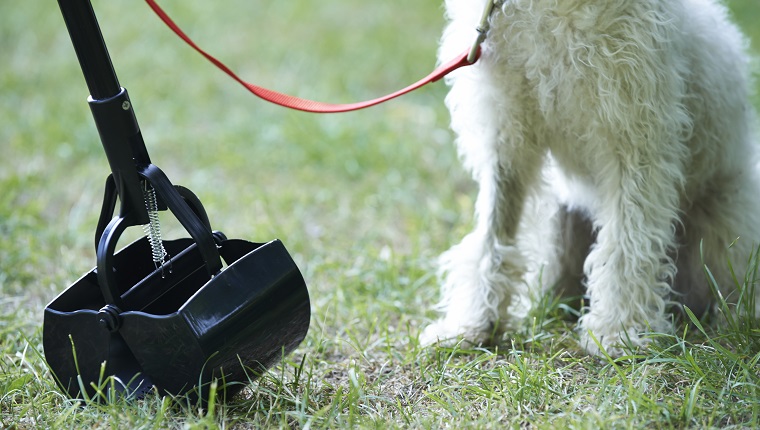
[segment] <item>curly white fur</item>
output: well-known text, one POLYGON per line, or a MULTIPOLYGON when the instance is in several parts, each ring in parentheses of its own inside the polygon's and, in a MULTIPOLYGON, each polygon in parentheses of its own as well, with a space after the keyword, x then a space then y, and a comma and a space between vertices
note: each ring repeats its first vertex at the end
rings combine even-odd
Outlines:
MULTIPOLYGON (((646 343, 643 332, 668 330, 667 304, 676 299, 699 312, 707 309, 711 297, 702 264, 702 257, 728 295, 732 284, 726 263, 729 257, 738 271, 760 239, 760 192, 756 148, 745 39, 727 17, 726 8, 714 0, 507 0, 491 17, 491 28, 478 63, 449 75, 450 92, 446 100, 462 161, 479 185, 475 230, 441 257, 443 317, 421 333, 423 343, 463 337, 473 343, 486 342, 525 312, 516 305, 540 282, 576 295, 585 285, 590 307, 579 321, 583 346, 591 353, 600 353, 589 331, 609 353, 620 355, 622 342, 639 347, 646 343)), ((471 43, 486 0, 445 0, 449 23, 442 37, 439 58, 444 61, 463 51, 471 43)))

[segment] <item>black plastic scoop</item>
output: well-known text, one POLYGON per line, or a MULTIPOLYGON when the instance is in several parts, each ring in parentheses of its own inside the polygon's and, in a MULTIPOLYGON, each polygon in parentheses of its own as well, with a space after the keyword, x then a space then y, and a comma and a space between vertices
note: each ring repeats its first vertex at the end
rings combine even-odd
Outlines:
POLYGON ((202 203, 189 189, 173 185, 159 168, 151 163, 127 93, 118 82, 89 0, 58 0, 90 93, 88 100, 112 171, 107 181, 105 195, 96 234, 97 266, 65 290, 44 309, 43 340, 45 357, 60 388, 72 397, 104 398, 114 392, 138 397, 155 387, 160 393, 207 395, 209 381, 218 380, 223 394, 229 398, 299 345, 308 331, 310 316, 309 296, 303 277, 281 242, 256 243, 227 237, 221 232, 213 232, 202 203), (168 209, 180 222, 191 238, 168 241, 161 240, 157 212, 168 209), (128 226, 146 225, 146 236, 116 252, 117 241, 128 226), (120 203, 119 214, 114 217, 117 199, 120 203))

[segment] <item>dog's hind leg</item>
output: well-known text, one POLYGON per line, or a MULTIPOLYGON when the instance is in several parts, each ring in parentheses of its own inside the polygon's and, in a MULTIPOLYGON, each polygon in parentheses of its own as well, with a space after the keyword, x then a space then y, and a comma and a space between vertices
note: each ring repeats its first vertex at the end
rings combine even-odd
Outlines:
MULTIPOLYGON (((550 291, 560 297, 572 299, 572 306, 579 307, 585 288, 584 262, 594 241, 593 225, 588 214, 583 209, 559 203, 549 218, 544 221, 544 225, 531 225, 528 220, 523 228, 529 230, 525 239, 521 238, 521 247, 529 257, 527 281, 529 287, 534 288, 531 299, 535 302, 541 298, 536 295, 543 295, 550 291)), ((526 214, 526 218, 538 219, 545 216, 544 212, 531 215, 526 214)))
POLYGON ((755 317, 760 317, 760 287, 756 286, 758 273, 757 247, 760 243, 760 227, 752 215, 760 213, 760 190, 757 172, 750 167, 745 167, 744 172, 733 177, 714 178, 709 189, 686 210, 683 227, 679 232, 679 249, 676 262, 678 271, 674 285, 675 295, 674 300, 679 301, 698 316, 707 311, 716 300, 711 290, 705 265, 724 300, 729 304, 744 303, 738 307, 741 312, 754 312, 755 317), (736 288, 743 286, 745 290, 741 292, 736 288), (754 288, 754 297, 750 295, 754 288))

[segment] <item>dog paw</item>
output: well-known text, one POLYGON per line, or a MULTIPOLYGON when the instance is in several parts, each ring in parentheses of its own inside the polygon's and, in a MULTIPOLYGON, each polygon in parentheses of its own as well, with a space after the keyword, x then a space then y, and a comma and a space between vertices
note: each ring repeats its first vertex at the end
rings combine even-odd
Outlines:
POLYGON ((610 333, 598 332, 591 332, 587 331, 580 336, 580 346, 590 355, 601 357, 619 358, 624 356, 640 354, 646 351, 650 342, 650 339, 642 337, 634 331, 631 330, 627 332, 614 332, 610 333))
POLYGON ((448 347, 452 347, 457 345, 465 347, 475 347, 491 344, 495 335, 494 330, 485 330, 474 328, 468 328, 448 323, 444 320, 439 320, 426 327, 419 336, 419 342, 421 346, 426 347, 437 345, 448 347))

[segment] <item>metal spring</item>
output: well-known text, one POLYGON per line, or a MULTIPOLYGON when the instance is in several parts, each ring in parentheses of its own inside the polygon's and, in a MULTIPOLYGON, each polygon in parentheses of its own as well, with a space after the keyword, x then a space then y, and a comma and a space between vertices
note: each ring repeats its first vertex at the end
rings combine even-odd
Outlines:
POLYGON ((167 253, 163 245, 160 227, 157 199, 155 190, 146 183, 143 190, 144 198, 149 219, 149 224, 143 225, 143 229, 148 239, 151 246, 153 262, 156 267, 163 267, 167 253))

